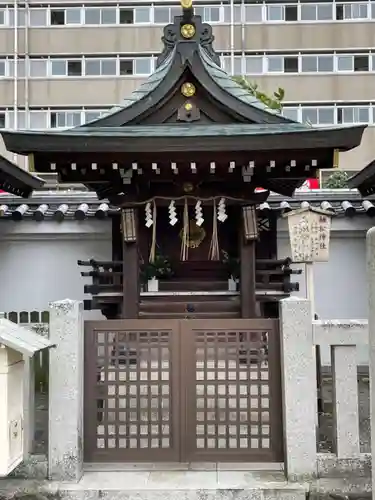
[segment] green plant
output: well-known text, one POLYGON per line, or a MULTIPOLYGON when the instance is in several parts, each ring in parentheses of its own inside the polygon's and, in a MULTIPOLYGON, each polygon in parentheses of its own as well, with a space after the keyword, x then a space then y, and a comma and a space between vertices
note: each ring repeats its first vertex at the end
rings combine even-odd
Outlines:
POLYGON ((230 256, 228 252, 224 250, 221 250, 222 258, 222 263, 226 266, 228 274, 228 277, 237 280, 240 278, 240 259, 237 257, 230 256))
POLYGON ((347 172, 341 170, 337 170, 327 178, 322 184, 322 188, 329 189, 344 189, 348 187, 348 181, 349 177, 347 173, 347 172))
POLYGON ((269 108, 281 112, 283 106, 282 102, 285 96, 285 89, 280 88, 271 95, 269 95, 262 91, 258 89, 258 84, 254 82, 250 82, 242 76, 234 76, 233 80, 237 83, 244 89, 249 92, 249 94, 253 96, 260 101, 269 108))
POLYGON ((169 279, 174 275, 173 270, 170 262, 168 258, 160 254, 156 254, 154 262, 149 262, 141 266, 141 280, 144 285, 147 281, 153 278, 162 279, 169 279))

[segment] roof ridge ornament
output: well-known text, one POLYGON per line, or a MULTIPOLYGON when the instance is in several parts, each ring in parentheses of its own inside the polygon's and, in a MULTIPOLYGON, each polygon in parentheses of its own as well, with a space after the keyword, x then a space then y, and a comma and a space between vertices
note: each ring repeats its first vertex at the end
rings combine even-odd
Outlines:
POLYGON ((216 65, 221 66, 219 56, 215 51, 213 47, 214 38, 211 25, 203 23, 200 15, 195 14, 193 4, 193 0, 180 0, 180 4, 182 9, 182 15, 174 17, 173 23, 169 24, 164 27, 162 39, 164 46, 162 53, 158 56, 156 67, 162 65, 171 54, 176 47, 184 61, 191 59, 194 52, 196 52, 199 46, 203 48, 216 65), (187 47, 187 43, 191 43, 190 48, 187 47), (181 48, 184 43, 184 49, 181 48))

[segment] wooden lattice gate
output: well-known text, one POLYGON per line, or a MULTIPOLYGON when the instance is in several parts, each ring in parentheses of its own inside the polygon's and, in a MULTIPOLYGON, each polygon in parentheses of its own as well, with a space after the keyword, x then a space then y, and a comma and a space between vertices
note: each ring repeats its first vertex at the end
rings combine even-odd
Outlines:
POLYGON ((86 322, 85 328, 85 461, 148 461, 282 461, 280 365, 278 321, 265 319, 234 319, 230 320, 121 320, 86 322))

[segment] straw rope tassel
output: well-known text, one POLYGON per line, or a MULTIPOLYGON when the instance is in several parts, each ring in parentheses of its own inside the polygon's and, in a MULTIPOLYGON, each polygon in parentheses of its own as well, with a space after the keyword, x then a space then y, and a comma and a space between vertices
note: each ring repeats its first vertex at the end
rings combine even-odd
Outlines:
POLYGON ((157 213, 156 204, 154 200, 153 202, 153 215, 152 217, 153 221, 152 236, 152 240, 149 257, 149 261, 150 263, 154 263, 155 262, 156 250, 156 225, 157 213))
POLYGON ((220 260, 220 253, 218 237, 217 211, 216 210, 216 202, 214 199, 213 208, 213 224, 212 235, 209 253, 209 260, 216 261, 220 260))
POLYGON ((189 229, 189 224, 188 203, 186 197, 185 199, 184 205, 183 222, 183 234, 181 246, 180 258, 183 262, 188 260, 188 249, 189 229))

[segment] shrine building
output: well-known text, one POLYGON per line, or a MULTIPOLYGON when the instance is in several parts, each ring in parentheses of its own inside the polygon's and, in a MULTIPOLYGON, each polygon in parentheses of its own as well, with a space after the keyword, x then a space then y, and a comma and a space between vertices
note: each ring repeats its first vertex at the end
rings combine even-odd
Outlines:
MULTIPOLYGON (((296 289, 289 259, 276 259, 276 223, 269 219, 266 232, 256 207, 265 208, 270 191, 288 197, 321 169, 333 168, 338 151, 347 151, 360 145, 365 126, 315 128, 287 119, 255 98, 221 68, 210 25, 203 23, 188 0, 182 0, 182 12, 165 28, 162 39, 164 47, 157 61, 157 69, 141 87, 100 118, 79 127, 61 131, 3 131, 2 136, 8 151, 26 156, 36 172, 57 172, 61 182, 81 183, 97 193, 99 199, 108 200, 99 207, 100 216, 112 218, 112 261, 80 261, 82 275, 93 280, 86 288, 85 309, 99 309, 107 319, 87 322, 85 336, 85 458, 86 462, 154 461, 282 461, 283 451, 280 370, 279 301, 296 289)), ((63 218, 68 206, 62 204, 55 213, 63 218)), ((89 207, 83 203, 79 208, 83 218, 89 207)))

